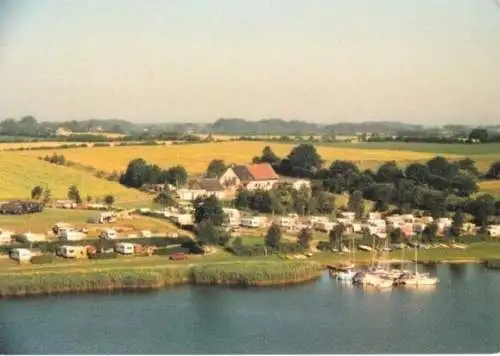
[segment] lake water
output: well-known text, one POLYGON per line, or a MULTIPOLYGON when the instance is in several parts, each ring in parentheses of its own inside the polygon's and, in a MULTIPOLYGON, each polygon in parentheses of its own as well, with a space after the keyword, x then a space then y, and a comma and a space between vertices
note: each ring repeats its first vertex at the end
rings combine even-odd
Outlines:
POLYGON ((280 288, 234 288, 219 286, 182 286, 150 293, 73 295, 4 300, 0 301, 0 353, 87 354, 132 354, 282 353, 491 353, 500 350, 500 270, 487 270, 481 265, 457 266, 442 265, 430 269, 442 280, 435 289, 415 290, 399 289, 387 292, 371 292, 339 284, 326 274, 318 281, 312 284, 280 288))

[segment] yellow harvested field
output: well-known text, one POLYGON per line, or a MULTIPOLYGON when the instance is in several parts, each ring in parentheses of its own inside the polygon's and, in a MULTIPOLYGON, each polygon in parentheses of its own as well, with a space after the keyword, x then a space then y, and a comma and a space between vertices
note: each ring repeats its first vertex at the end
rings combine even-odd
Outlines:
MULTIPOLYGON (((60 150, 26 151, 12 154, 35 156, 50 154, 54 152, 64 155, 66 159, 101 170, 109 172, 125 170, 128 162, 135 158, 141 158, 165 168, 178 164, 184 165, 190 174, 203 172, 207 167, 209 162, 213 159, 223 159, 228 163, 249 163, 254 156, 259 156, 265 146, 269 145, 276 154, 282 157, 286 156, 295 145, 294 144, 238 141, 231 141, 227 142, 178 145, 154 146, 146 146, 98 147, 60 150)), ((341 148, 321 146, 317 148, 327 165, 332 161, 337 159, 354 161, 364 168, 375 168, 384 162, 394 160, 403 165, 416 161, 420 161, 432 158, 436 154, 406 151, 380 150, 364 150, 353 148, 341 148)))
POLYGON ((114 195, 117 201, 127 201, 143 199, 147 199, 147 195, 136 190, 126 188, 117 183, 97 178, 88 173, 71 168, 47 163, 34 157, 26 157, 16 152, 9 152, 5 153, 0 153, 0 181, 2 185, 0 192, 0 199, 26 199, 30 197, 31 189, 36 185, 47 186, 52 192, 52 198, 66 198, 68 187, 73 184, 77 185, 84 200, 88 194, 94 198, 102 197, 108 194, 114 195))
POLYGON ((479 192, 482 193, 486 193, 494 195, 500 195, 500 180, 490 180, 486 181, 480 182, 479 188, 479 192))

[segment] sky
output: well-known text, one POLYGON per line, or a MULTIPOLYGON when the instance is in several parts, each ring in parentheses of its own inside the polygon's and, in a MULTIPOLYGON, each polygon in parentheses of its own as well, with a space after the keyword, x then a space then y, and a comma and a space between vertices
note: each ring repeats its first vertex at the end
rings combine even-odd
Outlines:
POLYGON ((448 124, 500 124, 500 5, 494 0, 154 0, 0 0, 0 118, 32 115, 43 121, 75 120, 93 118, 119 118, 136 122, 199 122, 238 117, 253 120, 276 118, 324 123, 392 120, 429 125, 448 124))

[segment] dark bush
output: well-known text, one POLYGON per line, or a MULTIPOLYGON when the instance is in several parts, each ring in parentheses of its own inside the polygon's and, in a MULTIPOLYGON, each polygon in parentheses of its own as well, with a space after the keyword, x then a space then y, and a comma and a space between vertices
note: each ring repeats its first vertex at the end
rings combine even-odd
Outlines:
POLYGON ((279 252, 286 253, 297 253, 304 252, 305 250, 300 244, 296 243, 280 243, 279 247, 278 248, 279 252))
POLYGON ((31 263, 36 264, 44 264, 55 263, 58 259, 59 258, 55 256, 50 254, 44 254, 46 255, 34 256, 32 257, 31 262, 31 263))
POLYGON ((106 253, 99 253, 92 255, 89 256, 90 259, 114 259, 118 257, 118 253, 114 252, 108 252, 106 253))
POLYGON ((169 248, 161 248, 157 250, 156 249, 156 254, 159 255, 166 255, 168 256, 177 253, 182 253, 187 254, 191 251, 189 249, 182 247, 173 247, 169 248))
POLYGON ((267 254, 271 254, 273 252, 269 247, 266 251, 266 247, 263 245, 255 245, 251 246, 243 245, 235 245, 225 248, 228 252, 232 253, 237 256, 265 256, 267 251, 267 254))
POLYGON ((317 249, 321 251, 330 251, 334 248, 335 248, 334 244, 328 241, 319 241, 317 245, 317 249))

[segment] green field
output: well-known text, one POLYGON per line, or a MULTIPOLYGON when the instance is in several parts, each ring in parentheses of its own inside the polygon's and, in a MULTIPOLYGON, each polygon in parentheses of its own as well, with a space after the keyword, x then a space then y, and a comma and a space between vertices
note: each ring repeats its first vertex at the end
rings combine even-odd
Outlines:
POLYGON ((319 146, 327 146, 331 147, 355 149, 384 150, 406 151, 453 155, 463 155, 467 156, 472 155, 477 155, 500 154, 500 143, 472 144, 463 144, 451 143, 453 144, 441 143, 391 142, 356 142, 354 143, 315 143, 319 146))

